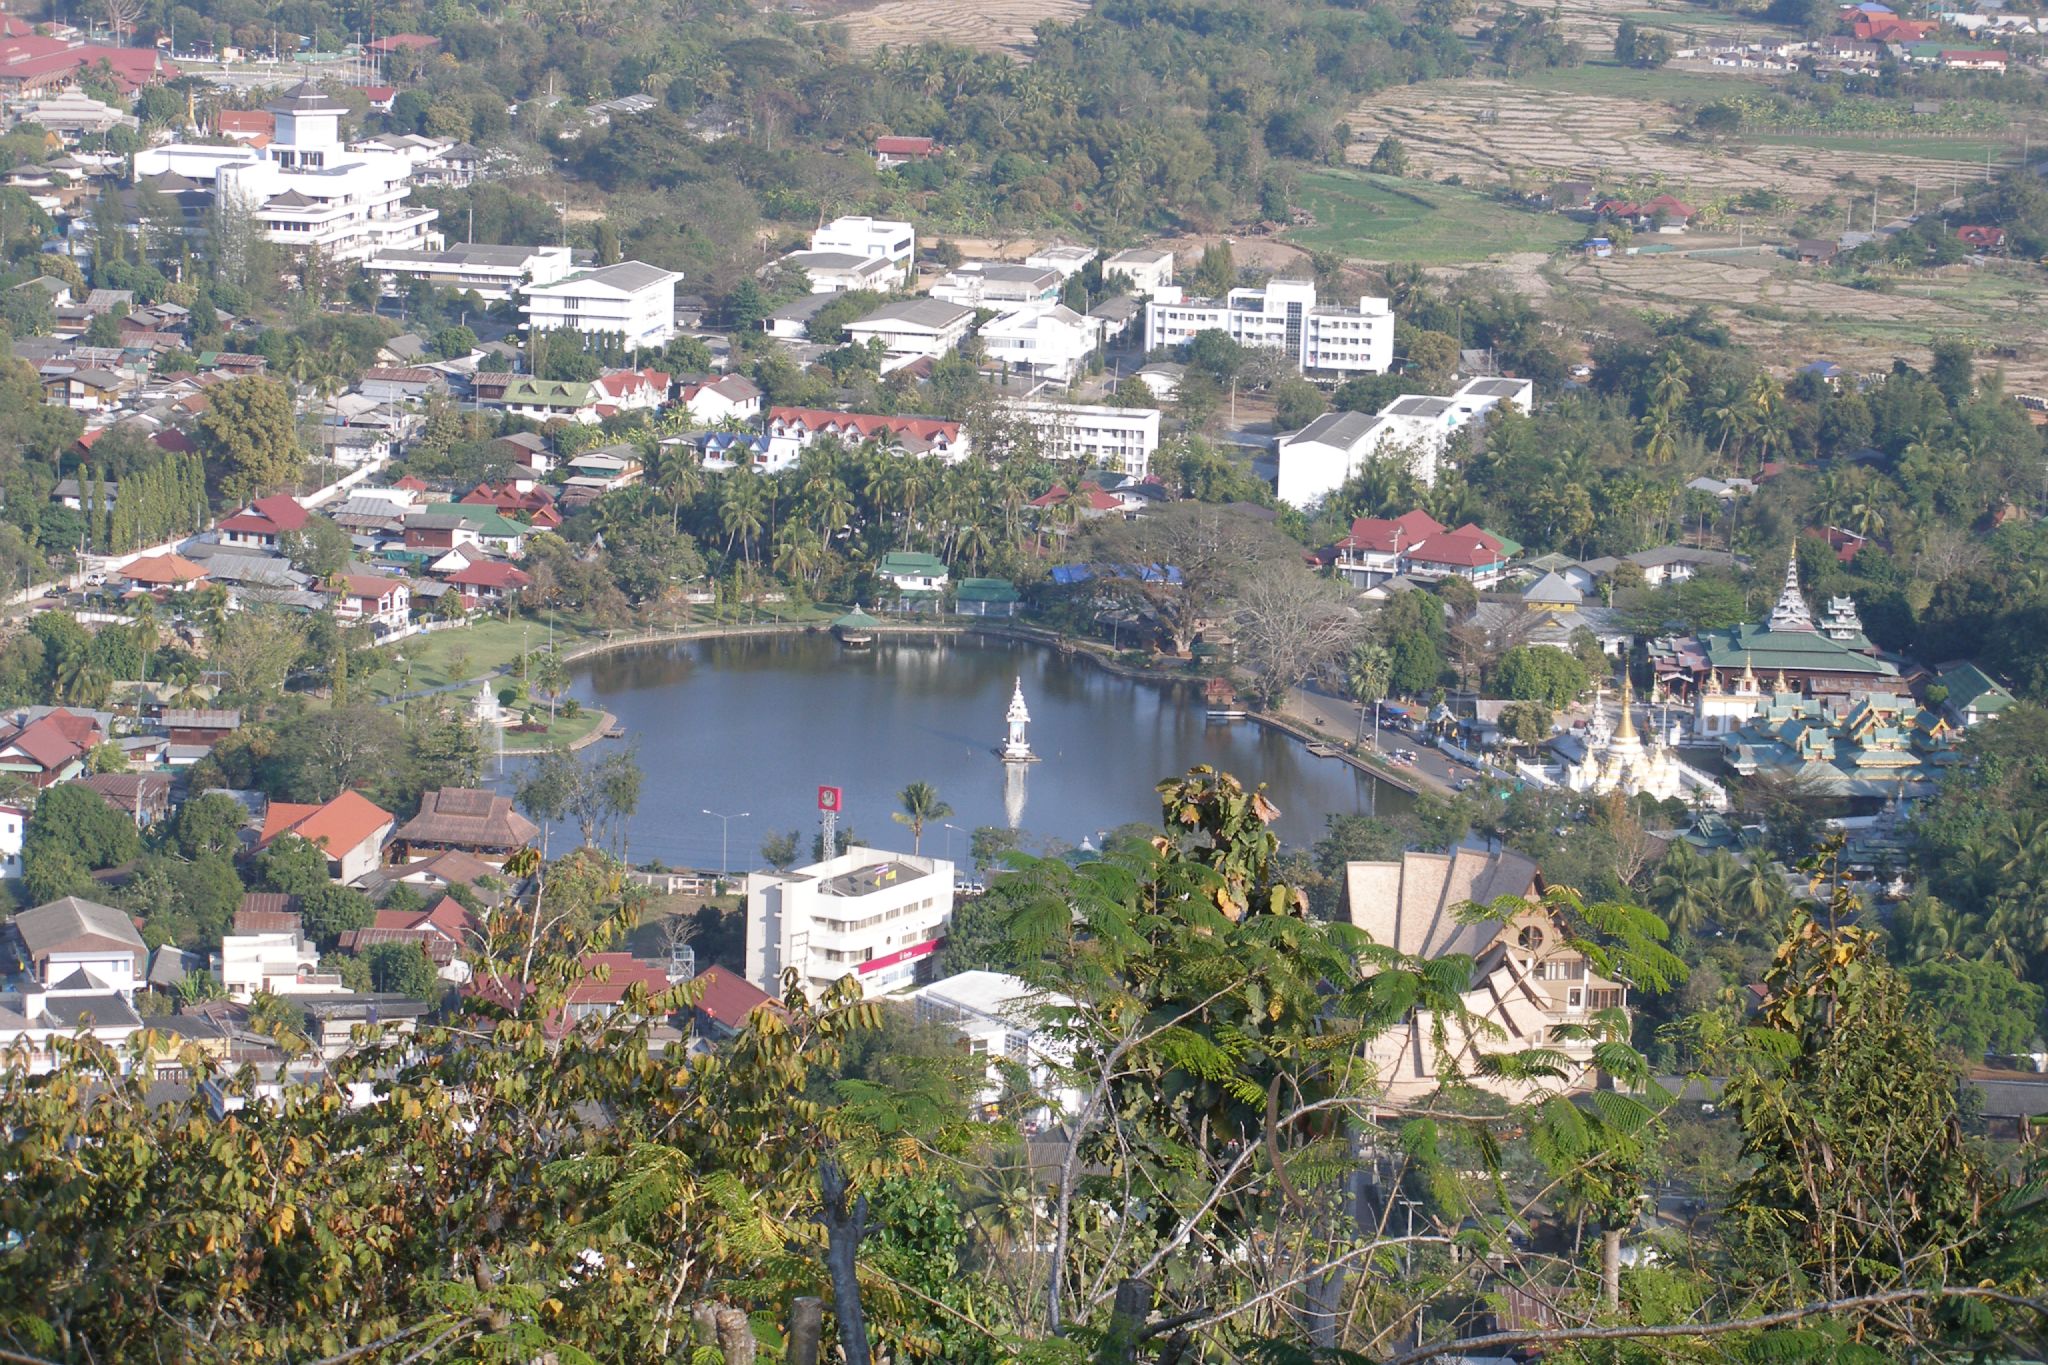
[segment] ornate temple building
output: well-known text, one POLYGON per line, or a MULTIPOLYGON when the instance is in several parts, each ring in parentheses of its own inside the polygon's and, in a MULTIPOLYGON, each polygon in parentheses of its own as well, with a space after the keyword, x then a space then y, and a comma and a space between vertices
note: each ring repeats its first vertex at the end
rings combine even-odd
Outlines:
POLYGON ((1778 602, 1765 622, 1701 632, 1696 637, 1659 639, 1649 646, 1650 661, 1662 686, 1699 697, 1716 688, 1724 695, 1733 694, 1744 674, 1774 680, 1776 691, 1793 690, 1808 696, 1844 696, 1870 690, 1897 690, 1900 684, 1897 666, 1878 658, 1864 633, 1852 599, 1832 598, 1826 615, 1817 622, 1800 590, 1796 554, 1788 559, 1785 582, 1778 602))
POLYGON ((1589 795, 1646 795, 1658 800, 1678 799, 1717 810, 1727 808, 1727 796, 1713 776, 1684 764, 1674 747, 1653 731, 1646 740, 1638 731, 1634 721, 1632 686, 1625 678, 1619 720, 1611 729, 1607 721, 1603 695, 1598 695, 1581 756, 1548 766, 1521 765, 1522 773, 1543 785, 1558 786, 1589 795))

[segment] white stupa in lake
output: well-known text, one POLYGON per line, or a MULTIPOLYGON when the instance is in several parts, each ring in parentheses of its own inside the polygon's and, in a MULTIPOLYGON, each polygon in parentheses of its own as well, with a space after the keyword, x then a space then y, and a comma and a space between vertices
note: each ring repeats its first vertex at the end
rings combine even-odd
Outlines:
POLYGON ((1006 716, 1007 736, 997 752, 1002 761, 1007 764, 1031 763, 1037 761, 1037 757, 1032 751, 1027 738, 1027 729, 1030 718, 1019 675, 1006 716))

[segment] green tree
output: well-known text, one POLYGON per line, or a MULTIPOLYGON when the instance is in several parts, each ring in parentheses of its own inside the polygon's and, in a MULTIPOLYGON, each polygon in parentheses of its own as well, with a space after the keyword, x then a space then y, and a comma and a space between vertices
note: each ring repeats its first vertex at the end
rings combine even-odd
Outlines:
POLYGON ((921 853, 921 836, 928 823, 941 822, 954 813, 952 807, 939 798, 937 791, 929 784, 921 781, 908 784, 899 794, 900 811, 892 813, 891 819, 908 827, 913 833, 914 853, 921 853))
POLYGON ((1488 681, 1488 690, 1496 695, 1519 700, 1541 702, 1553 709, 1561 709, 1573 703, 1589 684, 1585 665, 1570 653, 1545 646, 1517 646, 1503 654, 1488 681))
POLYGON ((306 455, 299 441, 290 396, 284 384, 265 375, 253 375, 219 384, 209 391, 209 405, 197 423, 198 442, 210 465, 218 471, 222 493, 230 502, 241 502, 290 487, 302 474, 306 455))
POLYGON ((374 945, 364 953, 373 989, 382 992, 406 995, 428 1002, 439 1000, 445 988, 429 958, 421 947, 414 943, 383 943, 374 945))
POLYGON ((123 813, 92 789, 71 782, 46 788, 39 797, 24 840, 23 854, 25 865, 31 868, 38 859, 64 854, 89 871, 106 868, 126 862, 140 854, 141 840, 133 818, 123 813))
POLYGON ((375 921, 375 910, 367 896, 355 888, 332 883, 325 883, 297 893, 300 897, 303 930, 308 937, 323 948, 332 947, 338 936, 345 931, 369 927, 375 921))
POLYGON ((1390 133, 1384 136, 1376 148, 1366 168, 1372 173, 1405 178, 1409 173, 1409 162, 1405 146, 1398 137, 1390 133))
POLYGON ((248 822, 248 813, 241 804, 223 792, 206 792, 185 800, 172 823, 172 836, 181 855, 188 860, 207 854, 231 854, 237 850, 239 832, 248 822))
POLYGON ((759 850, 764 863, 781 872, 795 865, 799 857, 800 831, 793 829, 788 831, 770 834, 764 838, 759 850))
POLYGON ((1986 961, 1931 961, 1906 967, 1902 974, 1912 992, 1914 1008, 1926 1019, 1937 1040, 1969 1066, 1981 1062, 1988 1053, 2011 1054, 2035 1049, 2043 1035, 2044 993, 2039 985, 2018 979, 2006 964, 1986 961))

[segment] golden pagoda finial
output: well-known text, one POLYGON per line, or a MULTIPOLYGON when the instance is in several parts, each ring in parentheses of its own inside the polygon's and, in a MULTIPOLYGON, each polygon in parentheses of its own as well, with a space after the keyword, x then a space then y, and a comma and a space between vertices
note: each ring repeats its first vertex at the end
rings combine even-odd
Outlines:
POLYGON ((1620 720, 1614 736, 1616 740, 1637 738, 1632 721, 1632 678, 1625 669, 1624 674, 1620 712, 1620 720))

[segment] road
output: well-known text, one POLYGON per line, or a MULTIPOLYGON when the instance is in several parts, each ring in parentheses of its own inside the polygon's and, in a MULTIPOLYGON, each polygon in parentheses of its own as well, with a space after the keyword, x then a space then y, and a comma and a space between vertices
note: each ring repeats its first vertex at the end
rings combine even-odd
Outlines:
MULTIPOLYGON (((1387 766, 1403 781, 1441 795, 1450 795, 1457 780, 1474 775, 1471 769, 1435 749, 1426 747, 1412 733, 1382 724, 1377 751, 1387 766), (1415 751, 1414 764, 1395 766, 1389 756, 1401 747, 1415 751)), ((1349 740, 1358 729, 1358 707, 1353 702, 1318 691, 1298 687, 1291 693, 1283 714, 1298 724, 1336 740, 1349 740)), ((1363 741, 1368 748, 1373 744, 1372 728, 1368 722, 1363 741)))

